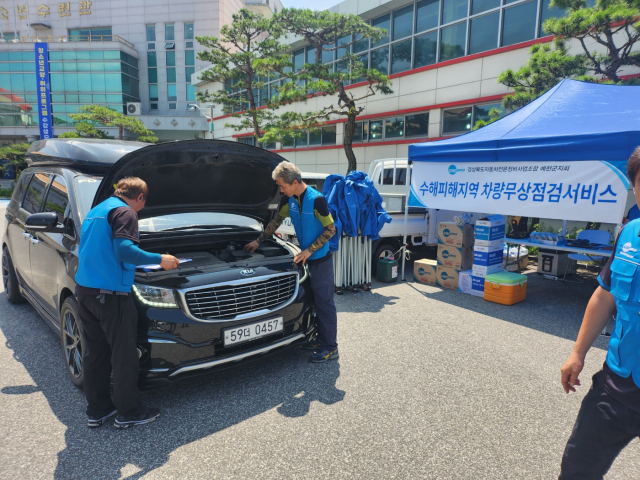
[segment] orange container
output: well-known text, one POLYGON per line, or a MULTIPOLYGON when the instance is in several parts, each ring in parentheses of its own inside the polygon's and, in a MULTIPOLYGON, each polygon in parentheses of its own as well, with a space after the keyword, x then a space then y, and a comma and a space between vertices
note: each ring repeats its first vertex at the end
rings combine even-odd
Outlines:
POLYGON ((484 298, 485 300, 505 305, 512 305, 521 301, 525 300, 526 296, 527 280, 527 276, 513 272, 499 272, 485 276, 484 298))

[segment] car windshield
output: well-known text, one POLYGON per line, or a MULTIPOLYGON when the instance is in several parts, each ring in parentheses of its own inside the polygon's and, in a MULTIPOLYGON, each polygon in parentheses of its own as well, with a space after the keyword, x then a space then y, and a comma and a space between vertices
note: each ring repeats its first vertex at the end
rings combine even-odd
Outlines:
MULTIPOLYGON (((144 232, 156 232, 171 229, 180 229, 216 227, 221 228, 245 227, 261 232, 263 227, 259 221, 251 218, 233 214, 210 212, 187 213, 166 215, 142 219, 139 222, 139 231, 144 232)), ((80 175, 74 178, 75 190, 80 216, 81 223, 91 208, 92 203, 102 179, 101 177, 80 175)))

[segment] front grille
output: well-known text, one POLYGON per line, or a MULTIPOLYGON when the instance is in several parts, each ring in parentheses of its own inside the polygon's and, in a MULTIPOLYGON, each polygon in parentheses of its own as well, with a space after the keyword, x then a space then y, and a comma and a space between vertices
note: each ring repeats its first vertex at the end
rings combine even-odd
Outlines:
POLYGON ((224 284, 202 288, 190 291, 185 294, 187 305, 191 314, 198 319, 208 320, 233 318, 240 315, 266 309, 273 310, 288 302, 295 294, 298 279, 298 275, 296 273, 272 277, 262 280, 257 280, 234 284, 224 284))

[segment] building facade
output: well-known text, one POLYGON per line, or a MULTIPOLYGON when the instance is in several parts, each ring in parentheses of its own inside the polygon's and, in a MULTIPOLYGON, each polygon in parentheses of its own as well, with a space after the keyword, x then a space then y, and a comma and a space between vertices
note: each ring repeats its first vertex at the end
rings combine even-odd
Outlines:
MULTIPOLYGON (((0 143, 39 139, 37 108, 34 42, 48 42, 53 128, 55 136, 74 128, 69 114, 77 112, 80 106, 92 104, 104 105, 126 113, 128 103, 140 104, 129 110, 162 140, 202 138, 210 128, 202 111, 187 108, 187 103, 195 103, 195 87, 191 85, 191 74, 207 65, 197 60, 197 54, 201 49, 194 36, 218 36, 221 26, 231 22, 233 14, 245 6, 242 0, 189 0, 175 3, 168 0, 94 0, 66 2, 46 0, 0 0, 0 143)), ((282 8, 278 0, 249 0, 250 8, 266 14, 282 8)), ((105 128, 112 135, 117 131, 105 128)))
MULTIPOLYGON (((349 47, 367 65, 389 75, 392 82, 393 95, 373 95, 362 102, 366 109, 358 118, 354 146, 359 169, 366 171, 373 160, 385 158, 407 158, 409 144, 440 139, 469 132, 477 120, 487 119, 490 110, 495 107, 505 114, 500 103, 509 90, 497 81, 499 74, 509 68, 514 70, 528 62, 530 45, 553 41, 541 28, 546 19, 563 15, 563 11, 549 8, 549 0, 394 0, 387 2, 372 0, 347 0, 330 9, 335 12, 359 15, 373 25, 387 30, 388 35, 378 42, 360 41, 349 47)), ((299 165, 305 171, 346 174, 347 160, 342 147, 344 120, 336 119, 326 123, 321 131, 310 132, 302 138, 270 146, 287 159, 299 165)), ((255 144, 252 132, 237 132, 225 126, 236 121, 217 108, 214 119, 214 137, 255 144)), ((304 104, 284 106, 278 112, 294 109, 300 112, 315 111, 336 101, 331 97, 313 97, 304 104)), ((314 58, 308 47, 297 38, 289 41, 296 66, 314 58)), ((336 65, 345 49, 339 49, 335 52, 324 52, 323 62, 336 65)), ((279 80, 273 79, 261 95, 262 99, 273 95, 279 80)), ((357 98, 364 93, 365 86, 361 83, 347 87, 357 98)), ((212 90, 215 86, 193 80, 198 90, 212 90)), ((582 52, 579 45, 570 45, 572 53, 582 52)))

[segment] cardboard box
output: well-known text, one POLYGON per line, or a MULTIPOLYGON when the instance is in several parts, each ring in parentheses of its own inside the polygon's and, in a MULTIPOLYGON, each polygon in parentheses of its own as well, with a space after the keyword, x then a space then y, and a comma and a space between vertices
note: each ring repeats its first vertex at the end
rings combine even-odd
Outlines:
POLYGON ((438 226, 438 243, 441 244, 448 245, 460 248, 467 246, 468 247, 473 246, 474 240, 474 226, 469 224, 462 225, 458 225, 453 222, 441 222, 438 226))
POLYGON ((467 247, 459 248, 447 245, 439 244, 437 250, 437 258, 438 264, 456 269, 458 271, 470 269, 473 263, 473 259, 474 253, 471 247, 467 247))
POLYGON ((418 281, 426 284, 436 286, 436 275, 437 261, 428 259, 421 259, 414 262, 414 278, 418 281))
POLYGON ((472 275, 471 280, 471 294, 475 296, 484 297, 484 277, 476 276, 472 275))
POLYGON ((470 269, 468 270, 459 272, 458 291, 463 293, 470 294, 472 293, 472 270, 470 269))
POLYGON ((474 246, 473 257, 473 265, 484 266, 489 266, 502 263, 503 252, 503 248, 501 247, 498 249, 489 247, 479 246, 474 246))
POLYGON ((474 264, 472 268, 473 275, 484 278, 486 275, 502 271, 502 263, 501 261, 498 263, 490 266, 486 266, 478 265, 474 264))
POLYGON ((444 265, 437 265, 437 286, 445 288, 457 290, 459 278, 458 271, 450 267, 442 266, 444 265))
POLYGON ((493 241, 503 239, 505 235, 505 218, 501 215, 491 215, 476 221, 475 236, 475 240, 488 241, 493 241))
POLYGON ((473 247, 478 246, 487 247, 492 249, 496 249, 503 250, 504 248, 504 239, 494 240, 490 241, 486 240, 480 240, 476 239, 473 247))

